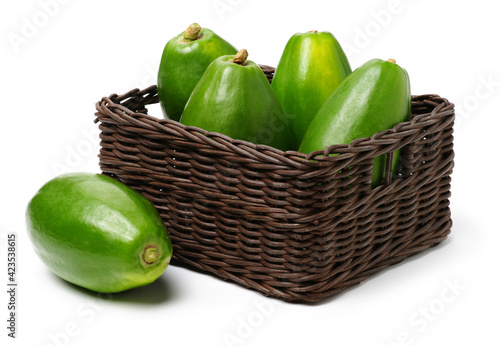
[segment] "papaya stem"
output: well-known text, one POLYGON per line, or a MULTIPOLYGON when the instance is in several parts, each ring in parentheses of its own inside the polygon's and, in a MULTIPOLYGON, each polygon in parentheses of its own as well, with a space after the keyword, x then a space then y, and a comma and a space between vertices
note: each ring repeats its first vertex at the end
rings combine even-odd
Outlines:
POLYGON ((186 29, 183 35, 183 38, 186 40, 192 41, 197 39, 198 37, 198 35, 201 30, 201 25, 200 27, 197 23, 193 23, 186 29))
POLYGON ((142 258, 146 264, 151 264, 155 262, 159 259, 159 251, 157 247, 153 245, 148 245, 144 250, 142 256, 142 258))
POLYGON ((387 61, 392 63, 396 63, 396 60, 391 58, 392 59, 388 59, 387 61))
POLYGON ((232 60, 233 63, 236 63, 241 65, 245 64, 246 61, 248 57, 248 53, 246 49, 241 49, 241 50, 237 52, 232 60))

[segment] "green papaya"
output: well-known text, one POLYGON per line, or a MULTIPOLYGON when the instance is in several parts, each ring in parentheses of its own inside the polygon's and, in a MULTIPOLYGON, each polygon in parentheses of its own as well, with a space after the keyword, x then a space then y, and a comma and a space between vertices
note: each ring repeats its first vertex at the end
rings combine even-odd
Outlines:
POLYGON ((248 53, 243 49, 235 55, 227 55, 218 58, 211 63, 195 88, 184 109, 180 122, 186 125, 198 127, 210 131, 222 133, 232 138, 244 140, 258 144, 265 144, 283 150, 288 150, 290 133, 282 112, 281 106, 274 93, 268 80, 260 67, 253 62, 247 59, 248 53))
MULTIPOLYGON (((410 82, 407 72, 391 59, 385 61, 378 59, 374 59, 367 62, 349 75, 325 102, 311 122, 301 143, 299 151, 303 153, 308 153, 318 150, 324 150, 327 146, 335 144, 347 144, 358 138, 370 137, 376 133, 393 127, 399 123, 409 120, 411 116, 411 101, 410 82)), ((385 178, 385 154, 375 158, 372 173, 372 186, 374 187, 383 183, 385 178)), ((396 170, 400 151, 396 151, 393 158, 393 172, 396 170)))
POLYGON ((159 101, 164 117, 178 121, 183 111, 185 105, 192 91, 208 66, 211 62, 220 56, 237 53, 237 49, 212 31, 206 28, 202 28, 197 24, 193 23, 184 32, 169 40, 164 48, 159 68, 157 82, 159 101))
POLYGON ((146 198, 136 191, 110 177, 99 174, 81 173, 71 173, 56 177, 42 186, 29 203, 26 212, 26 223, 29 237, 36 253, 52 272, 63 279, 74 284, 97 292, 108 293, 118 292, 145 285, 154 281, 164 272, 172 256, 172 246, 169 236, 157 210, 146 198))
POLYGON ((292 134, 292 148, 297 150, 311 120, 325 101, 338 86, 352 71, 346 55, 336 38, 329 32, 310 31, 293 35, 287 43, 277 66, 272 82, 272 86, 282 106, 285 117, 289 123, 292 134))

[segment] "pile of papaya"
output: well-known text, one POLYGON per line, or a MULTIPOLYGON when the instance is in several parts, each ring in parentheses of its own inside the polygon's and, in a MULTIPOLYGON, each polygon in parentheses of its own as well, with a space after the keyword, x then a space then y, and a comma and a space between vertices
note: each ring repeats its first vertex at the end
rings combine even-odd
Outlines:
MULTIPOLYGON (((162 56, 158 76, 158 94, 163 116, 186 125, 224 134, 232 138, 271 146, 284 151, 293 150, 308 154, 335 144, 350 144, 354 139, 368 137, 410 119, 411 113, 411 94, 408 73, 392 59, 372 59, 353 71, 340 44, 332 33, 313 31, 295 34, 288 40, 270 84, 260 66, 248 59, 248 52, 244 49, 239 50, 212 31, 195 23, 166 43, 162 56)), ((374 160, 372 174, 372 186, 383 184, 385 177, 385 156, 381 155, 374 160)), ((397 170, 399 153, 395 151, 393 161, 393 172, 397 170)))
MULTIPOLYGON (((286 44, 271 83, 259 65, 248 59, 248 53, 244 48, 239 50, 212 31, 195 23, 166 43, 161 58, 158 76, 158 97, 164 117, 186 125, 224 134, 232 138, 270 146, 284 151, 291 150, 308 154, 334 144, 347 144, 358 138, 369 137, 378 132, 394 127, 397 123, 409 120, 411 112, 411 98, 408 73, 392 60, 372 59, 353 71, 341 45, 331 33, 312 31, 293 35, 286 44)), ((76 285, 98 292, 118 292, 149 284, 160 277, 172 258, 173 248, 166 228, 153 204, 132 188, 110 177, 99 174, 77 172, 56 177, 42 186, 29 202, 26 212, 26 223, 29 237, 38 256, 54 274, 76 285)), ((381 156, 374 159, 371 185, 376 186, 384 182, 385 158, 381 156)), ((399 156, 395 153, 392 167, 397 168, 399 156)))

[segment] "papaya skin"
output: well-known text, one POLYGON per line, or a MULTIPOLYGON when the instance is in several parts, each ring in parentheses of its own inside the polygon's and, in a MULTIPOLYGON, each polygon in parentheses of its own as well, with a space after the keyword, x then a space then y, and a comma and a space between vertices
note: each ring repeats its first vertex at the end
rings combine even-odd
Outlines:
POLYGON ((285 47, 275 72, 272 82, 272 86, 282 106, 285 117, 289 122, 292 133, 292 148, 298 148, 310 122, 324 102, 338 86, 352 71, 346 55, 336 38, 330 32, 319 32, 315 30, 296 34, 290 38, 285 47))
POLYGON ((186 31, 181 33, 167 42, 163 51, 158 73, 157 83, 158 89, 158 96, 160 104, 164 117, 177 121, 179 120, 186 103, 192 91, 208 66, 213 60, 222 55, 233 54, 237 52, 236 48, 209 29, 199 27, 195 27, 193 23, 186 31))
MULTIPOLYGON (((374 59, 367 62, 347 77, 325 102, 311 122, 298 151, 308 153, 319 150, 324 150, 327 146, 335 144, 348 144, 358 138, 370 137, 376 133, 393 127, 400 122, 408 121, 411 116, 411 94, 408 73, 394 62, 374 59)), ((384 183, 386 154, 374 158, 372 174, 372 188, 384 183)), ((396 172, 399 156, 399 151, 395 151, 393 161, 393 173, 396 172)))
POLYGON ((248 55, 244 49, 237 54, 220 57, 210 64, 194 90, 183 112, 180 122, 189 126, 194 126, 209 131, 222 133, 234 139, 240 139, 255 143, 268 145, 286 151, 289 147, 290 132, 283 116, 282 109, 265 75, 260 67, 250 60, 246 59, 248 55))
POLYGON ((52 272, 63 279, 76 285, 101 293, 114 293, 149 284, 162 275, 169 263, 172 255, 172 245, 162 220, 153 205, 142 195, 110 177, 98 174, 82 173, 72 173, 57 177, 46 183, 29 202, 26 212, 26 222, 29 237, 36 253, 52 272))

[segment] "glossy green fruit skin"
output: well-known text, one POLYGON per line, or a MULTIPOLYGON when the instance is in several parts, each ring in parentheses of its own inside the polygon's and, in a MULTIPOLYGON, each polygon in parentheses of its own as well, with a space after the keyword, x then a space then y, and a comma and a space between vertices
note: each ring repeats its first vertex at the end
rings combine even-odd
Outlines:
MULTIPOLYGON (((303 153, 308 153, 318 150, 324 150, 327 146, 335 144, 347 144, 358 138, 370 137, 376 133, 393 127, 400 122, 408 121, 411 116, 411 95, 409 78, 407 72, 395 63, 378 59, 373 59, 364 64, 347 77, 325 102, 311 122, 300 146, 299 151, 303 153)), ((374 187, 383 183, 385 174, 385 154, 374 159, 372 175, 372 186, 374 187)), ((399 152, 395 152, 393 163, 393 171, 397 168, 399 152)))
POLYGON ((238 51, 232 45, 207 28, 202 28, 198 39, 191 41, 184 40, 183 37, 184 32, 173 38, 166 44, 162 56, 159 68, 157 84, 159 101, 163 112, 164 117, 178 121, 182 113, 186 103, 196 85, 211 62, 222 55, 234 54, 238 51))
POLYGON ((283 108, 283 111, 292 131, 292 146, 294 150, 298 148, 310 122, 319 109, 331 94, 352 71, 346 55, 336 38, 330 32, 307 32, 294 34, 289 40, 283 52, 275 72, 272 82, 272 86, 283 108))
POLYGON ((98 174, 82 173, 71 173, 56 177, 45 184, 29 202, 26 212, 26 221, 28 234, 35 251, 48 268, 59 277, 76 285, 98 292, 109 293, 118 292, 145 285, 154 281, 163 273, 170 261, 172 254, 172 245, 164 225, 156 209, 147 199, 134 190, 110 177, 98 174), (158 261, 148 264, 143 259, 144 249, 151 246, 157 247, 159 257, 158 261))
POLYGON ((185 125, 198 127, 208 131, 219 132, 232 138, 244 140, 258 144, 265 144, 283 150, 289 149, 290 132, 283 116, 282 108, 273 91, 268 80, 260 67, 248 59, 244 65, 237 64, 232 62, 234 55, 226 55, 218 58, 209 66, 190 97, 180 120, 185 125))

